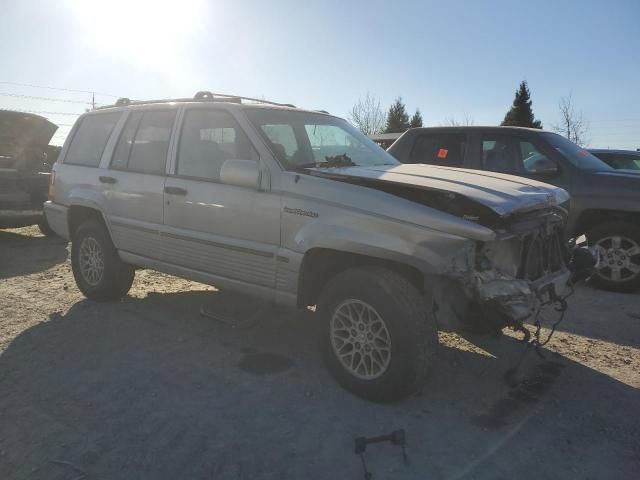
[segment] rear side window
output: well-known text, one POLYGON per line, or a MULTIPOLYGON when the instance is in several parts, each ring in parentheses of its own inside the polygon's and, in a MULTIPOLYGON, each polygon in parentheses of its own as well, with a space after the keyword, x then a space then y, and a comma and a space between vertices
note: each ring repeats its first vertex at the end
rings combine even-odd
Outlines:
POLYGON ((421 163, 453 167, 463 167, 466 144, 466 136, 463 134, 444 134, 432 134, 422 135, 417 138, 410 156, 411 163, 421 163))
POLYGON ((169 142, 175 117, 175 111, 151 111, 147 112, 135 112, 130 116, 120 137, 112 158, 111 167, 115 169, 123 169, 143 173, 162 175, 165 171, 169 142))
POLYGON ((221 110, 213 110, 195 109, 186 113, 180 141, 177 174, 181 176, 200 178, 208 180, 218 181, 223 163, 229 159, 258 160, 258 155, 244 132, 229 113, 221 110))
POLYGON ((107 142, 121 114, 119 113, 111 113, 107 114, 90 115, 82 119, 81 123, 73 137, 68 151, 64 160, 64 164, 70 164, 94 167, 98 167, 107 142))

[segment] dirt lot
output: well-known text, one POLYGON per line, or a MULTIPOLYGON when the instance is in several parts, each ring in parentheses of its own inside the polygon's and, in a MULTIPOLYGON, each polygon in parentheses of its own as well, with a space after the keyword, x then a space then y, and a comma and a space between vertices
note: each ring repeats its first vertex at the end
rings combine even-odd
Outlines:
POLYGON ((139 271, 129 297, 117 303, 99 304, 82 299, 73 282, 66 244, 39 236, 36 228, 0 231, 0 463, 0 479, 363 479, 362 465, 353 452, 354 436, 382 434, 401 428, 406 430, 408 463, 404 466, 399 448, 384 444, 368 447, 367 464, 376 479, 536 478, 623 479, 637 478, 640 471, 640 296, 608 293, 583 286, 574 295, 566 321, 540 358, 531 352, 523 359, 518 385, 508 386, 502 374, 520 358, 524 347, 511 336, 496 338, 442 334, 438 369, 423 394, 393 405, 377 405, 355 398, 338 387, 323 367, 316 350, 317 325, 312 312, 299 313, 273 310, 203 285, 147 271, 139 271), (236 329, 198 314, 202 305, 211 305, 249 323, 236 329))

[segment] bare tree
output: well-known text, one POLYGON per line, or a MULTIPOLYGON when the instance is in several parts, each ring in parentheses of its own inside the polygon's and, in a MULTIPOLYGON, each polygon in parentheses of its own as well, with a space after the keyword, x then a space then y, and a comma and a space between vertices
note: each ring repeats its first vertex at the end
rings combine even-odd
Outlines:
POLYGON ((576 111, 573 101, 571 92, 569 95, 562 97, 558 104, 560 115, 560 123, 552 126, 553 130, 558 133, 565 135, 571 141, 582 147, 590 141, 587 137, 588 131, 588 124, 581 111, 576 111))
POLYGON ((385 115, 380 105, 380 101, 374 96, 367 92, 364 98, 359 98, 358 102, 353 106, 349 115, 349 121, 359 129, 364 135, 371 135, 379 133, 384 129, 385 123, 385 115))
POLYGON ((464 116, 459 122, 455 117, 451 116, 452 117, 447 117, 443 123, 441 123, 441 126, 470 126, 474 125, 474 121, 473 117, 466 114, 464 116))

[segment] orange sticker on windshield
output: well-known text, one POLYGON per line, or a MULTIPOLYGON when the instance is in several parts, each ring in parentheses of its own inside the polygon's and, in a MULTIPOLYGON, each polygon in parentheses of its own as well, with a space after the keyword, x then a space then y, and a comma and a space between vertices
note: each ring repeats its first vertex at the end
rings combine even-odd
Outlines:
POLYGON ((440 148, 437 154, 437 156, 439 159, 443 159, 447 158, 448 154, 448 149, 442 148, 440 148))

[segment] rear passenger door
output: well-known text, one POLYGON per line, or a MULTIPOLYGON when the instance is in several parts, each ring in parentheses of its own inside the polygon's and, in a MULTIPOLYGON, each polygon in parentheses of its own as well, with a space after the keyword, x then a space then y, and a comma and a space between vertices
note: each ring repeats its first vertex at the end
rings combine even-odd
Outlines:
POLYGON ((232 280, 260 286, 273 287, 275 280, 275 260, 280 241, 280 195, 254 188, 235 186, 221 183, 220 174, 223 163, 229 159, 260 161, 258 154, 246 134, 230 112, 222 108, 206 107, 185 109, 177 151, 175 170, 167 179, 165 188, 164 243, 167 261, 173 264, 232 280))
POLYGON ((463 133, 426 133, 418 136, 415 141, 409 157, 409 163, 419 163, 451 167, 463 167, 465 159, 467 142, 467 136, 463 133))
POLYGON ((108 214, 114 243, 118 249, 151 258, 162 259, 162 249, 160 233, 163 223, 163 192, 170 139, 176 115, 176 109, 162 109, 164 110, 131 111, 116 143, 108 169, 102 173, 100 178, 107 198, 108 214))

